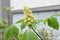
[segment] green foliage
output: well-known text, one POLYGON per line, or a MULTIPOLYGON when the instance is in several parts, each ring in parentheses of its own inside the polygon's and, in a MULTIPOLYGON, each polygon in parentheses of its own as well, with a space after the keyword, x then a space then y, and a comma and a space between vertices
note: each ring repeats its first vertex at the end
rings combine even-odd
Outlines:
POLYGON ((18 24, 24 21, 24 19, 20 19, 22 20, 19 20, 15 23, 18 24))
POLYGON ((42 28, 42 29, 37 32, 42 36, 44 40, 49 40, 49 35, 47 31, 45 30, 47 29, 42 28))
POLYGON ((8 26, 7 21, 6 20, 2 20, 0 23, 0 29, 2 29, 8 26))
POLYGON ((22 20, 21 29, 21 30, 25 28, 26 27, 26 23, 23 21, 22 20))
POLYGON ((18 40, 18 36, 19 32, 18 28, 14 26, 11 26, 7 28, 4 33, 4 40, 10 40, 11 38, 12 37, 13 37, 17 40, 18 40))
POLYGON ((22 35, 21 35, 19 40, 39 40, 39 39, 35 33, 31 30, 26 30, 26 32, 22 35))
POLYGON ((8 28, 7 28, 4 34, 4 40, 9 40, 12 36, 12 28, 10 27, 8 28))
POLYGON ((48 25, 49 26, 53 28, 58 30, 59 28, 59 24, 57 18, 53 16, 50 16, 50 17, 44 20, 43 22, 46 26, 46 22, 48 25))
POLYGON ((22 20, 18 20, 16 23, 16 24, 20 24, 21 22, 21 30, 25 28, 26 27, 26 23, 25 23, 24 19, 20 19, 22 20))
POLYGON ((43 22, 46 26, 46 22, 49 20, 47 19, 46 18, 43 22))
MULTIPOLYGON (((15 40, 39 40, 39 38, 37 36, 32 30, 30 30, 31 28, 29 30, 26 30, 23 34, 19 36, 19 29, 16 26, 11 26, 6 29, 4 33, 4 40, 11 40, 12 37, 14 37, 15 38, 15 40), (19 36, 19 37, 18 37, 19 36)), ((37 28, 37 25, 40 25, 40 22, 43 22, 46 25, 47 22, 49 26, 52 27, 52 28, 57 29, 59 28, 59 24, 57 19, 58 19, 52 16, 44 20, 36 20, 32 23, 32 26, 35 29, 37 28)), ((21 24, 21 30, 23 30, 27 25, 24 19, 19 20, 16 22, 16 24, 21 24)), ((48 34, 46 32, 44 32, 44 28, 41 33, 42 34, 42 36, 45 36, 43 38, 46 38, 45 40, 48 40, 48 34), (46 36, 47 36, 47 39, 46 36)), ((7 24, 3 21, 3 24, 7 24)), ((5 26, 5 25, 4 26, 5 26)))
MULTIPOLYGON (((21 30, 25 28, 27 25, 24 19, 20 19, 22 20, 19 20, 15 23, 17 24, 21 23, 21 30)), ((38 21, 34 21, 32 24, 32 26, 35 30, 37 26, 36 24, 38 24, 38 21)))
POLYGON ((12 11, 10 10, 14 8, 12 7, 2 7, 1 9, 0 7, 1 10, 6 11, 12 11))
POLYGON ((59 29, 59 24, 56 18, 55 17, 51 17, 49 18, 48 19, 48 25, 53 28, 55 29, 59 29))
POLYGON ((38 32, 44 39, 45 40, 56 40, 57 39, 54 33, 54 30, 52 29, 47 29, 43 28, 40 30, 38 30, 38 32), (48 31, 49 31, 49 32, 48 33, 48 31))

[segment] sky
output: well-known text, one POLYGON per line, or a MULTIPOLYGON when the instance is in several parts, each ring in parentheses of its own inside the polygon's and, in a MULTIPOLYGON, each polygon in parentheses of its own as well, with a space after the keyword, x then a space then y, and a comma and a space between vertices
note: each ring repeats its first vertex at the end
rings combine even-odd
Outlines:
POLYGON ((11 7, 13 7, 15 8, 11 10, 14 10, 23 9, 24 5, 28 5, 30 8, 41 7, 54 5, 59 5, 60 4, 60 0, 13 0, 9 1, 11 2, 11 7))

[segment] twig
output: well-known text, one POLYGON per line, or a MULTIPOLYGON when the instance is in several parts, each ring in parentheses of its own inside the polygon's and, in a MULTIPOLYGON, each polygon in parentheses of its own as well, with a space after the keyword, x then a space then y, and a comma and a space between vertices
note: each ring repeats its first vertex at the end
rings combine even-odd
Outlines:
POLYGON ((40 35, 35 31, 33 27, 32 28, 32 29, 41 40, 42 40, 44 39, 40 36, 42 35, 40 35))

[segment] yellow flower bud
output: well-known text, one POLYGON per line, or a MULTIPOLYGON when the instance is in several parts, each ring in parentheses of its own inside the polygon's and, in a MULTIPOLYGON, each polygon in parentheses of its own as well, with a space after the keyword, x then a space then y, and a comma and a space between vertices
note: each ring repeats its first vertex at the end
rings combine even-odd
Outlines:
POLYGON ((26 19, 29 20, 31 20, 31 18, 26 19))
POLYGON ((30 10, 26 11, 31 14, 33 12, 30 10))
POLYGON ((30 20, 32 22, 35 20, 30 20))
POLYGON ((24 21, 27 23, 27 20, 24 21))
POLYGON ((34 16, 31 16, 32 19, 34 19, 34 16))
POLYGON ((24 9, 24 11, 28 11, 29 9, 29 7, 25 6, 24 9))
POLYGON ((33 23, 29 22, 26 24, 30 25, 33 23))
POLYGON ((33 18, 32 11, 28 8, 30 7, 25 6, 24 9, 24 14, 25 22, 29 25, 27 26, 32 26, 32 24, 34 21, 34 16, 33 18))
POLYGON ((31 17, 34 19, 34 16, 31 17))
POLYGON ((26 13, 27 16, 31 15, 29 14, 31 13, 26 13))

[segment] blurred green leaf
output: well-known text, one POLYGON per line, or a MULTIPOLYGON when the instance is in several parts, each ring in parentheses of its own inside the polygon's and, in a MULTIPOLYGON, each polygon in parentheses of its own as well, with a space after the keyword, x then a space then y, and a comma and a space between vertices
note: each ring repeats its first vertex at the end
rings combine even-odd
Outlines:
POLYGON ((25 28, 26 26, 26 24, 24 20, 23 19, 21 26, 21 30, 25 28))
POLYGON ((20 36, 19 40, 39 40, 37 36, 33 31, 29 30, 28 29, 25 33, 20 36))
POLYGON ((2 20, 3 25, 4 24, 7 24, 7 21, 6 20, 2 20))
POLYGON ((10 40, 12 36, 17 40, 18 40, 18 36, 19 32, 18 28, 14 26, 11 26, 7 28, 4 33, 4 40, 10 40))
POLYGON ((20 19, 22 20, 18 20, 16 23, 16 24, 21 23, 21 30, 25 28, 26 24, 24 20, 25 19, 20 19))
POLYGON ((59 24, 56 18, 55 17, 51 17, 49 18, 48 19, 48 25, 53 28, 55 29, 59 29, 59 24))
POLYGON ((18 40, 19 30, 18 28, 14 26, 12 29, 13 31, 13 36, 14 36, 16 40, 18 40))
POLYGON ((16 24, 20 23, 24 21, 24 19, 20 19, 22 20, 18 20, 16 23, 16 24))
POLYGON ((46 26, 46 22, 49 20, 45 19, 43 22, 46 26))
POLYGON ((0 23, 0 29, 6 28, 8 25, 7 21, 6 20, 2 20, 0 23))
POLYGON ((12 7, 2 7, 1 9, 0 7, 1 10, 6 11, 12 11, 10 10, 14 8, 12 7))
POLYGON ((60 16, 60 14, 53 14, 55 15, 51 15, 54 16, 60 16))
POLYGON ((9 40, 12 36, 12 27, 9 27, 9 29, 8 27, 4 33, 4 40, 9 40))

